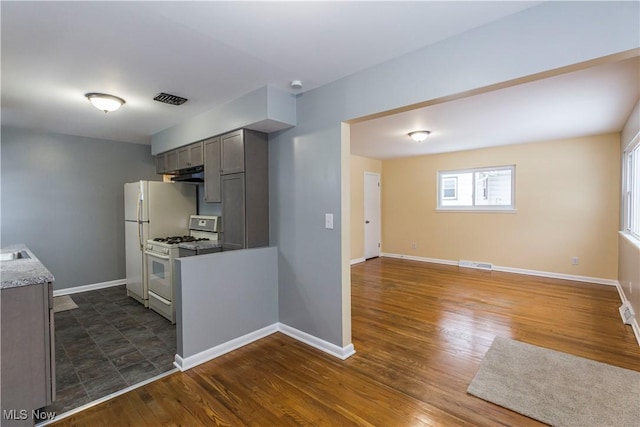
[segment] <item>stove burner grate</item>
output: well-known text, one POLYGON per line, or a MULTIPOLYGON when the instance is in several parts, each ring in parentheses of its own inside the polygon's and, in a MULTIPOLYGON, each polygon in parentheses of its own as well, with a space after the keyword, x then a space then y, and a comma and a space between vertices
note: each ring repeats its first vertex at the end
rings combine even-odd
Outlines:
POLYGON ((198 238, 191 236, 172 236, 168 237, 153 238, 154 241, 159 242, 170 244, 177 244, 185 242, 189 242, 206 241, 210 238, 198 238))

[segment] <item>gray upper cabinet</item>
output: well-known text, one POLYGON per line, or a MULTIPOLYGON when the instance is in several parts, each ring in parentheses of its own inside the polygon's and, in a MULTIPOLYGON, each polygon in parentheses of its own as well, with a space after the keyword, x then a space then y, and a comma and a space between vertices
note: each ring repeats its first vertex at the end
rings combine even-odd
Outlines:
POLYGON ((268 137, 265 133, 244 129, 220 136, 221 150, 221 174, 223 250, 269 246, 268 137))
POLYGON ((177 149, 177 154, 178 170, 191 168, 203 165, 203 145, 201 141, 200 141, 177 149))
POLYGON ((164 172, 173 172, 177 170, 178 170, 178 158, 176 149, 171 151, 166 153, 166 164, 167 168, 164 172))
POLYGON ((203 149, 203 143, 201 140, 200 142, 194 143, 189 145, 190 167, 203 166, 204 162, 203 149))
POLYGON ((156 171, 158 174, 162 174, 167 172, 168 171, 167 164, 167 153, 161 153, 156 156, 156 160, 157 164, 156 167, 156 171))
POLYGON ((178 165, 177 156, 177 151, 168 151, 170 152, 161 153, 156 156, 156 163, 157 161, 156 171, 158 174, 162 174, 171 173, 177 170, 178 165))
POLYGON ((203 166, 204 162, 203 143, 204 142, 200 141, 173 150, 158 154, 156 158, 157 165, 156 170, 157 174, 173 173, 179 170, 203 166))
POLYGON ((204 157, 204 202, 217 203, 221 202, 221 191, 220 172, 221 164, 220 160, 221 154, 220 141, 220 137, 215 137, 203 141, 204 157))
POLYGON ((238 130, 225 135, 221 136, 221 175, 244 172, 245 170, 245 155, 243 134, 244 130, 238 130))
POLYGON ((158 173, 172 173, 178 170, 204 165, 204 201, 208 203, 222 203, 222 237, 224 250, 269 246, 268 136, 264 133, 246 129, 241 129, 172 150, 158 155, 158 173))
POLYGON ((179 170, 188 168, 190 164, 190 152, 187 146, 177 149, 178 169, 179 170))

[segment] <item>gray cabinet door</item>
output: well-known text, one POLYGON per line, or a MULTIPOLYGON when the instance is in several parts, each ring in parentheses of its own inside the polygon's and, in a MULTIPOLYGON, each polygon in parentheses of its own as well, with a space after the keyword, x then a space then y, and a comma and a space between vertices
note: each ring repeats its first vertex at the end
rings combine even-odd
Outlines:
POLYGON ((189 152, 189 167, 193 167, 202 166, 204 162, 203 159, 203 142, 196 142, 188 146, 189 152))
POLYGON ((188 146, 186 146, 177 149, 177 154, 178 170, 188 168, 190 164, 190 151, 188 146))
POLYGON ((53 314, 50 308, 52 301, 52 284, 47 283, 42 285, 31 285, 1 290, 1 349, 0 366, 2 405, 2 411, 13 409, 27 409, 31 417, 31 411, 50 404, 55 397, 55 352, 53 332, 53 314))
POLYGON ((204 202, 217 203, 221 202, 220 165, 220 137, 215 137, 204 141, 204 195, 204 202))
POLYGON ((177 150, 173 150, 166 153, 166 164, 167 168, 165 172, 173 172, 177 170, 178 170, 178 154, 177 150))
POLYGON ((245 180, 244 172, 236 174, 223 175, 221 178, 222 194, 222 218, 223 222, 222 226, 223 246, 223 250, 237 249, 241 249, 245 247, 245 180))
POLYGON ((238 130, 225 135, 221 136, 221 175, 239 173, 245 171, 245 158, 243 134, 243 130, 238 130))
POLYGON ((177 169, 179 170, 191 168, 203 165, 203 146, 201 141, 181 147, 173 151, 177 151, 177 169))
POLYGON ((166 172, 167 170, 167 158, 166 153, 157 154, 156 161, 157 164, 156 171, 158 174, 162 174, 166 172))

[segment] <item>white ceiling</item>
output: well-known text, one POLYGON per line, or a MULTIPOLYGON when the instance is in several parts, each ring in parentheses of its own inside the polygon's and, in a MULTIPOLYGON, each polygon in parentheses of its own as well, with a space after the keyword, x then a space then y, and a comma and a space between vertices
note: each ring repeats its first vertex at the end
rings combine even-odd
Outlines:
POLYGON ((623 61, 610 63, 486 93, 413 110, 351 125, 351 154, 381 159, 438 153, 488 147, 593 135, 620 131, 640 96, 640 58, 636 57, 623 61), (415 130, 428 130, 432 132, 423 143, 415 143, 406 134, 415 130))
MULTIPOLYGON (((149 143, 151 135, 268 84, 295 93, 310 90, 414 50, 539 4, 540 2, 210 2, 13 2, 1 1, 2 124, 126 142, 149 143), (107 115, 90 106, 83 94, 89 92, 105 92, 122 97, 128 102, 121 110, 107 115), (159 103, 151 99, 162 91, 190 99, 179 107, 159 103), (303 80, 303 90, 292 90, 288 83, 295 79, 303 80)), ((640 94, 638 58, 614 64, 609 64, 351 125, 352 154, 383 159, 619 131, 640 94), (405 134, 416 129, 429 129, 433 134, 422 144, 413 143, 405 134)))
POLYGON ((1 1, 2 124, 127 142, 148 143, 151 135, 268 84, 288 90, 290 80, 299 79, 305 84, 302 91, 309 90, 414 50, 525 9, 541 2, 125 2, 15 2, 1 1), (105 114, 90 106, 83 94, 89 92, 105 92, 124 98, 127 104, 117 112, 105 114), (162 91, 190 99, 184 106, 176 107, 156 102, 151 99, 162 91))

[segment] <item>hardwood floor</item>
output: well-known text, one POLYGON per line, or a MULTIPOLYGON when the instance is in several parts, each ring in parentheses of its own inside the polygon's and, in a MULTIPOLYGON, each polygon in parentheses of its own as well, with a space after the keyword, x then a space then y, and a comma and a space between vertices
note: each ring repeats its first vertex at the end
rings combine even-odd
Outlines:
POLYGON ((183 373, 176 373, 58 422, 55 426, 99 426, 220 425, 224 426, 353 425, 388 426, 442 425, 541 425, 536 421, 467 394, 466 389, 495 336, 506 337, 592 359, 640 372, 640 350, 630 327, 622 324, 618 312, 619 298, 615 287, 589 284, 385 258, 352 266, 352 331, 356 354, 343 362, 281 334, 277 333, 183 373))

